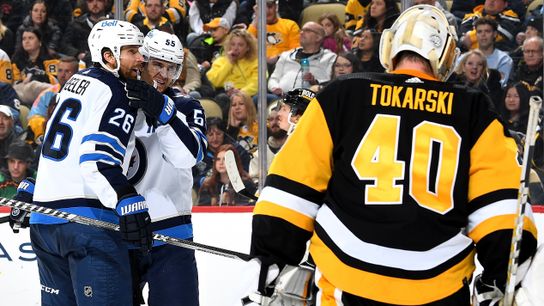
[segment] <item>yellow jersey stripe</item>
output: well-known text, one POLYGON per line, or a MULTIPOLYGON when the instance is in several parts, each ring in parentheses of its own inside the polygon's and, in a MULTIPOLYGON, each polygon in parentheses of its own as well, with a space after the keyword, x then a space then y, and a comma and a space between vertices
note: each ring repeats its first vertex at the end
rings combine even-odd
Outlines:
POLYGON ((298 123, 294 133, 290 135, 283 147, 275 157, 270 167, 269 174, 275 174, 305 185, 319 192, 323 192, 327 189, 328 183, 332 173, 332 153, 333 145, 329 129, 322 108, 315 98, 310 104, 298 123))
MULTIPOLYGON (((515 224, 516 217, 515 213, 510 215, 503 215, 494 217, 482 222, 477 226, 469 233, 469 237, 473 239, 475 243, 478 243, 482 238, 491 233, 500 230, 509 229, 513 229, 515 224)), ((536 240, 537 234, 537 229, 532 218, 525 216, 524 219, 523 230, 532 233, 536 240)))
POLYGON ((281 218, 294 225, 309 232, 313 232, 314 228, 314 219, 307 216, 296 211, 280 205, 271 202, 259 200, 253 211, 254 215, 264 215, 281 218))
POLYGON ((513 163, 512 160, 517 160, 517 148, 514 139, 509 137, 504 136, 504 128, 496 118, 485 130, 471 149, 471 159, 469 174, 470 176, 468 198, 469 202, 480 196, 484 195, 497 190, 506 189, 518 189, 521 172, 521 168, 517 163, 513 163))
POLYGON ((463 285, 463 281, 470 278, 475 268, 474 263, 474 250, 466 258, 446 271, 432 278, 421 280, 407 279, 385 276, 357 269, 342 262, 323 242, 315 233, 311 238, 310 253, 323 274, 334 286, 346 292, 369 299, 382 302, 403 305, 421 305, 444 298, 458 291, 463 285))
POLYGON ((316 266, 315 273, 315 283, 319 290, 316 297, 317 305, 324 306, 343 306, 343 303, 341 301, 342 295, 342 291, 334 287, 322 274, 316 266))

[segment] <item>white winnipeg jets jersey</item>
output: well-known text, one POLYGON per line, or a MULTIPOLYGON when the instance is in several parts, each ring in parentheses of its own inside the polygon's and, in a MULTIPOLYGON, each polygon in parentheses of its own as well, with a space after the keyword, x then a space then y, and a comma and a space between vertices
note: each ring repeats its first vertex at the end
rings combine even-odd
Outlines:
MULTIPOLYGON (((119 199, 128 194, 134 194, 135 190, 126 177, 128 163, 134 147, 134 137, 133 132, 137 110, 129 105, 123 83, 111 73, 99 68, 90 68, 74 75, 64 86, 58 96, 58 104, 47 125, 39 165, 34 196, 34 201, 43 206, 71 212, 115 223, 118 219, 114 211, 119 199)), ((33 214, 31 223, 59 223, 66 222, 59 219, 33 214)))
POLYGON ((191 169, 198 161, 202 160, 207 145, 204 112, 199 102, 191 98, 182 96, 176 91, 170 89, 164 93, 174 100, 177 110, 177 115, 169 124, 156 127, 149 123, 144 113, 139 111, 135 128, 136 144, 130 163, 128 175, 129 180, 146 200, 153 223, 153 230, 175 237, 184 239, 192 237, 192 229, 190 218, 192 203, 192 188, 193 182, 191 169))

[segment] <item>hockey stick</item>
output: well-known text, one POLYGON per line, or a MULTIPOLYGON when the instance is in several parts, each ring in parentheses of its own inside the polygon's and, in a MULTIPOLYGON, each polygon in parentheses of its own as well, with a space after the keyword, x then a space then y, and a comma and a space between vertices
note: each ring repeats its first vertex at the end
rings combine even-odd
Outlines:
POLYGON ((257 197, 249 192, 246 188, 243 182, 237 167, 235 156, 232 150, 225 151, 225 165, 228 177, 236 193, 241 195, 252 200, 257 201, 257 197))
POLYGON ((0 217, 0 224, 4 223, 9 222, 9 216, 3 216, 5 217, 0 217))
POLYGON ((534 148, 537 134, 536 132, 539 121, 539 112, 542 105, 542 99, 537 96, 532 96, 529 101, 530 106, 527 129, 525 140, 523 162, 518 195, 517 212, 517 216, 512 238, 508 269, 507 280, 505 289, 504 306, 513 306, 514 294, 517 274, 517 270, 519 265, 519 256, 521 245, 521 240, 523 229, 525 210, 527 203, 529 188, 529 177, 532 157, 534 152, 534 148))
MULTIPOLYGON (((0 197, 0 206, 5 206, 15 208, 22 210, 54 217, 66 220, 70 222, 91 226, 114 231, 119 231, 119 225, 112 223, 94 219, 87 217, 50 208, 35 205, 24 202, 0 197)), ((155 233, 153 235, 153 239, 159 241, 176 246, 230 258, 246 261, 250 261, 252 258, 250 255, 216 247, 206 245, 186 240, 155 233)))

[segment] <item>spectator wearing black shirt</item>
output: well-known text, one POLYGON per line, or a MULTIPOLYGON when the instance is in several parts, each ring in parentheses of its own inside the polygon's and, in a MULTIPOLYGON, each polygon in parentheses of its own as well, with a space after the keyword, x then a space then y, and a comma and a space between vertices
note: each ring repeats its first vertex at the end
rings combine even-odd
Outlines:
POLYGON ((62 52, 67 55, 76 57, 79 60, 84 60, 90 67, 90 53, 87 41, 87 39, 93 26, 102 18, 107 16, 106 4, 106 0, 95 0, 93 1, 85 1, 86 8, 84 9, 85 13, 70 22, 63 35, 62 44, 63 47, 62 52))
POLYGON ((0 13, 0 49, 1 49, 8 54, 7 55, 11 57, 13 54, 15 47, 15 36, 13 32, 5 25, 3 23, 1 19, 2 15, 1 11, 0 13))
POLYGON ((17 47, 12 59, 13 67, 14 81, 22 81, 26 83, 33 80, 53 84, 58 83, 56 76, 58 60, 49 54, 46 47, 42 42, 42 33, 38 28, 32 27, 22 29, 22 41, 17 47))
POLYGON ((523 58, 511 75, 511 81, 518 82, 524 82, 529 86, 533 86, 537 88, 542 92, 543 88, 542 72, 543 70, 543 38, 536 36, 525 40, 522 47, 523 51, 523 58))
POLYGON ((358 34, 357 44, 355 46, 354 53, 359 60, 360 71, 365 72, 384 72, 385 70, 381 64, 378 55, 378 51, 381 34, 377 32, 373 29, 365 29, 360 31, 360 34, 358 30, 353 34, 358 34))
POLYGON ((16 36, 16 45, 21 44, 22 33, 26 28, 35 27, 41 30, 42 36, 42 44, 45 44, 49 54, 53 55, 58 52, 60 47, 61 31, 59 27, 54 20, 49 18, 47 5, 44 0, 35 0, 28 14, 23 21, 22 25, 18 28, 16 36))

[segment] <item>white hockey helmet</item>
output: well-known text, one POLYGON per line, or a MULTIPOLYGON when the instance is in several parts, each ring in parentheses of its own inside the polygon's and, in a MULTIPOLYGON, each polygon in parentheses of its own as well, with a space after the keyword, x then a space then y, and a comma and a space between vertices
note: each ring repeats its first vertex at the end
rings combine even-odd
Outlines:
POLYGON ((417 5, 407 9, 399 16, 391 27, 383 31, 380 43, 379 54, 380 62, 388 72, 392 71, 396 63, 395 59, 398 54, 403 51, 413 51, 429 61, 433 71, 434 76, 443 81, 447 79, 453 71, 455 62, 459 54, 459 50, 456 46, 457 36, 455 29, 450 26, 445 16, 437 7, 429 5, 417 5))
POLYGON ((136 26, 126 21, 114 20, 113 19, 100 21, 94 25, 88 37, 88 43, 91 54, 91 58, 92 62, 99 63, 104 68, 118 76, 118 73, 120 65, 120 55, 122 46, 141 46, 144 41, 144 36, 136 26), (117 67, 114 69, 109 68, 103 61, 102 56, 102 50, 107 47, 113 54, 117 62, 117 67))
MULTIPOLYGON (((144 61, 149 63, 152 58, 157 59, 175 64, 175 69, 167 69, 167 76, 171 79, 171 83, 175 82, 179 77, 182 71, 184 56, 183 45, 176 35, 155 29, 153 29, 145 36, 143 45, 139 49, 144 58, 144 61)), ((151 67, 147 68, 151 70, 151 67)), ((167 85, 171 86, 172 84, 167 85)))

